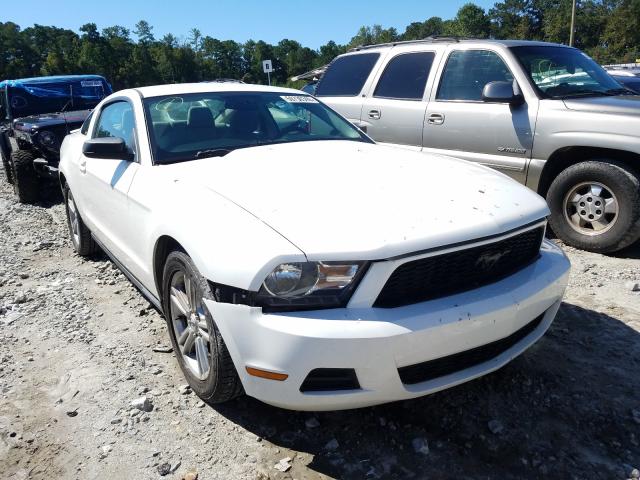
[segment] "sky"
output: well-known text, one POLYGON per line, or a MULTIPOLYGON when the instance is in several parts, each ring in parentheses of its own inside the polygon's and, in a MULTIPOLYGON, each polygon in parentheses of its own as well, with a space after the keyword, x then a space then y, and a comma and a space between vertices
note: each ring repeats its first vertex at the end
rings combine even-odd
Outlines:
MULTIPOLYGON (((34 24, 55 26, 76 31, 85 23, 95 22, 99 29, 114 25, 121 25, 133 31, 138 20, 143 19, 151 23, 156 39, 171 32, 179 38, 187 38, 190 30, 195 27, 205 34, 224 41, 228 39, 243 42, 249 39, 262 40, 274 44, 284 38, 300 41, 303 46, 316 48, 330 40, 343 44, 348 42, 356 33, 360 26, 379 24, 385 28, 394 27, 401 33, 410 22, 423 21, 432 16, 439 16, 445 19, 453 18, 459 8, 470 0, 308 0, 304 1, 282 0, 238 0, 112 0, 92 2, 85 0, 29 0, 27 8, 1 9, 0 22, 12 21, 25 28, 34 24)), ((474 3, 488 10, 497 0, 473 0, 474 3)))

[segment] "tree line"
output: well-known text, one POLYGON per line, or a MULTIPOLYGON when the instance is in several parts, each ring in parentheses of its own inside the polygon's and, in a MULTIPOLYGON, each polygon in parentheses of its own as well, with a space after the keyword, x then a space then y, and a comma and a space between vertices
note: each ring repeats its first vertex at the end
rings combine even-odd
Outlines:
MULTIPOLYGON (((401 34, 396 28, 384 28, 379 25, 361 27, 346 46, 330 41, 317 49, 305 47, 295 40, 284 39, 274 45, 261 41, 249 40, 243 43, 213 38, 194 28, 186 38, 178 38, 171 33, 157 39, 151 26, 145 19, 138 22, 133 31, 118 25, 99 30, 94 22, 82 25, 78 32, 53 26, 35 25, 24 29, 12 22, 0 22, 0 80, 45 75, 80 73, 97 73, 105 76, 116 89, 164 83, 193 82, 223 78, 239 79, 252 83, 267 83, 262 68, 262 60, 272 59, 274 68, 271 81, 280 85, 291 85, 290 77, 323 65, 354 46, 424 38, 433 35, 452 35, 466 37, 539 40, 568 44, 572 0, 505 0, 486 10, 472 3, 463 5, 452 20, 433 17, 409 24, 401 34)), ((575 45, 601 63, 631 62, 640 56, 640 0, 578 0, 575 45)))

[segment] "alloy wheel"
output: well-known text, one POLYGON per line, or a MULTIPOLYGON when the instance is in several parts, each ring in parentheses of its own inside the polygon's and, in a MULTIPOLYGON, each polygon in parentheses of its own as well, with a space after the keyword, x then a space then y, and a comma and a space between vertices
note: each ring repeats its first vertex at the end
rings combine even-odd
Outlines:
POLYGON ((601 234, 611 229, 617 220, 619 212, 618 200, 610 188, 600 182, 584 182, 573 187, 565 197, 563 207, 565 218, 570 226, 579 233, 592 236, 601 234))
POLYGON ((68 191, 67 196, 67 209, 71 234, 73 238, 73 242, 76 246, 80 244, 80 229, 79 218, 74 200, 72 195, 70 191, 68 191))
POLYGON ((185 271, 180 270, 173 274, 170 284, 170 311, 171 321, 178 347, 182 356, 184 363, 194 376, 201 380, 205 380, 209 374, 211 355, 211 343, 210 334, 202 299, 197 290, 196 284, 185 271))

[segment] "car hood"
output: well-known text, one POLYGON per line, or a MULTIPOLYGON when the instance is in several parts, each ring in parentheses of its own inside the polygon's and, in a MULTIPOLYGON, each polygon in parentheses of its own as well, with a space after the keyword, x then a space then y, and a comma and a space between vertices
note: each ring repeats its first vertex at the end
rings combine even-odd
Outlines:
MULTIPOLYGON (((310 260, 382 259, 502 233, 544 218, 549 213, 546 204, 541 197, 506 176, 489 169, 451 158, 365 143, 346 141, 315 141, 255 147, 236 150, 225 156, 163 166, 173 182, 187 182, 189 187, 198 185, 213 190, 249 212, 277 231, 305 253, 310 260)), ((215 211, 204 214, 215 221, 215 211)))
POLYGON ((57 113, 51 113, 22 117, 14 119, 14 127, 20 130, 30 130, 33 128, 38 128, 51 127, 60 125, 69 124, 70 126, 82 124, 89 114, 90 114, 91 110, 82 110, 80 111, 73 111, 57 113))
POLYGON ((564 100, 564 104, 568 109, 572 110, 596 113, 619 114, 640 116, 640 95, 624 95, 622 96, 617 96, 597 97, 577 99, 568 99, 564 100))

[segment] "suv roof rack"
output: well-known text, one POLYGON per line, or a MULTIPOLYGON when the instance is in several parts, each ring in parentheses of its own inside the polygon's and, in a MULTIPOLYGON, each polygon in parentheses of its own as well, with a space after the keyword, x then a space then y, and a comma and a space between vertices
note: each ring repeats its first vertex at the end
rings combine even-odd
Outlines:
POLYGON ((423 39, 400 41, 386 43, 367 45, 360 45, 352 48, 348 51, 357 51, 381 47, 401 45, 425 43, 435 43, 439 42, 448 43, 456 43, 462 40, 471 40, 474 38, 467 37, 438 35, 432 35, 423 39))

